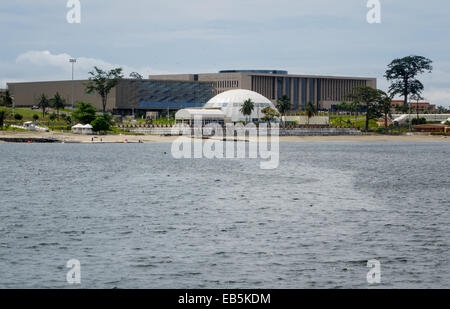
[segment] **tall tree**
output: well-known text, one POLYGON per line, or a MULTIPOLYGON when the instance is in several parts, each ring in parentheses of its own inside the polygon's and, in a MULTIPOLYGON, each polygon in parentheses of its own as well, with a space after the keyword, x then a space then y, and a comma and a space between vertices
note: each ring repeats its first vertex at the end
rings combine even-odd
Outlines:
POLYGON ((392 107, 392 98, 385 93, 381 91, 380 93, 379 91, 379 100, 378 102, 380 109, 384 116, 385 129, 385 133, 387 133, 388 127, 388 118, 392 117, 391 113, 392 107))
POLYGON ((75 111, 72 112, 72 118, 73 118, 83 124, 89 124, 95 120, 97 116, 96 115, 96 109, 90 103, 78 101, 77 104, 75 111))
POLYGON ((246 122, 248 122, 247 120, 248 118, 252 113, 255 107, 253 102, 250 98, 243 103, 243 104, 240 109, 240 111, 245 117, 246 115, 246 122))
POLYGON ((9 90, 5 90, 1 95, 1 102, 3 106, 10 107, 13 105, 13 98, 10 93, 9 90))
POLYGON ((50 99, 51 103, 51 106, 57 110, 57 114, 59 118, 59 110, 64 108, 66 103, 65 99, 60 96, 59 92, 58 91, 52 99, 50 99))
POLYGON ((353 93, 348 95, 349 98, 352 99, 354 106, 358 109, 364 109, 366 112, 365 130, 368 131, 369 129, 369 120, 380 118, 382 115, 380 104, 381 97, 384 93, 383 91, 379 90, 366 86, 360 86, 353 89, 353 93))
POLYGON ((311 101, 310 101, 306 103, 305 109, 308 119, 308 126, 311 118, 317 114, 317 108, 315 104, 311 101))
POLYGON ((97 67, 94 67, 94 71, 89 72, 90 76, 89 81, 86 86, 86 92, 90 94, 96 93, 100 96, 102 100, 102 104, 103 112, 106 113, 107 99, 109 93, 120 81, 123 77, 122 72, 122 68, 118 68, 111 70, 107 72, 97 67))
POLYGON ((49 106, 50 105, 50 101, 45 94, 41 94, 38 101, 38 107, 43 110, 42 111, 43 117, 45 116, 46 110, 49 106))
POLYGON ((424 88, 423 84, 415 77, 426 72, 431 73, 433 69, 431 60, 422 56, 417 56, 413 55, 399 59, 394 59, 388 66, 385 76, 385 78, 392 83, 389 88, 389 92, 392 97, 396 95, 402 95, 404 98, 404 105, 408 105, 408 98, 410 94, 421 93, 424 88))
POLYGON ((420 100, 423 100, 424 99, 421 95, 420 93, 416 93, 414 94, 409 98, 412 100, 416 101, 416 115, 417 117, 415 118, 419 119, 419 104, 420 100))
MULTIPOLYGON (((282 95, 280 99, 277 100, 277 106, 276 106, 278 110, 282 116, 286 116, 286 114, 291 108, 291 102, 290 98, 286 95, 282 95)), ((285 126, 285 121, 284 124, 285 126)))

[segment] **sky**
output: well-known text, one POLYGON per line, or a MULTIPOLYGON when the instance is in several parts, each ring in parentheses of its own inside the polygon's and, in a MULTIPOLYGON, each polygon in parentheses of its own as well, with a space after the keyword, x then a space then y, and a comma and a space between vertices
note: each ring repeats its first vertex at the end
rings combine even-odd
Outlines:
POLYGON ((228 69, 269 69, 286 70, 294 74, 305 74, 376 77, 379 88, 386 91, 389 85, 383 76, 387 66, 393 59, 410 55, 421 55, 433 60, 434 72, 418 77, 425 85, 424 98, 434 104, 450 107, 450 13, 450 2, 445 0, 422 1, 418 0, 381 0, 381 24, 367 23, 368 0, 179 0, 81 0, 81 23, 68 23, 66 16, 70 10, 67 6, 68 0, 15 0, 1 3, 0 12, 0 88, 6 87, 6 82, 60 80, 71 80, 71 66, 67 59, 73 57, 78 59, 75 69, 75 79, 85 79, 94 65, 107 69, 122 66, 126 74, 135 71, 143 75, 174 73, 211 73, 228 69))

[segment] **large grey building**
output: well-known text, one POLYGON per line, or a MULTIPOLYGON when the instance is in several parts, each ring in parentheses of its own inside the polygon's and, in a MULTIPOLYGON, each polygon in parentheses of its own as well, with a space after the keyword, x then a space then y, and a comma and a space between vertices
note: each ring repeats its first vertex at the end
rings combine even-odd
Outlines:
MULTIPOLYGON (((141 80, 122 79, 118 86, 112 89, 108 97, 106 109, 117 114, 130 114, 134 111, 149 111, 176 110, 184 108, 201 107, 214 96, 214 88, 212 82, 141 80)), ((41 95, 44 94, 48 97, 53 97, 57 92, 65 99, 67 107, 71 105, 72 97, 72 81, 50 81, 44 82, 8 83, 8 88, 13 96, 17 107, 31 107, 37 105, 41 95)), ((102 110, 102 102, 99 95, 86 93, 86 88, 87 80, 76 80, 74 83, 74 101, 82 101, 92 103, 97 110, 102 110)))
POLYGON ((321 76, 307 75, 294 75, 290 74, 286 71, 274 70, 228 70, 217 73, 201 74, 150 75, 149 79, 161 80, 184 81, 198 81, 211 82, 214 84, 215 94, 234 89, 245 89, 255 91, 266 97, 274 103, 283 95, 287 95, 291 100, 293 110, 300 110, 310 101, 314 102, 319 109, 329 109, 333 106, 347 99, 346 96, 351 93, 354 87, 361 86, 368 86, 376 88, 377 84, 376 78, 354 77, 321 76))

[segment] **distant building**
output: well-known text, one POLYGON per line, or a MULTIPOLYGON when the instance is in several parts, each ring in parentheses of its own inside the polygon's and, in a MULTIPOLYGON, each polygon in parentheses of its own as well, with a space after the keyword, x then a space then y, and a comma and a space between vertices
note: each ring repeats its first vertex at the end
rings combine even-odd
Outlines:
POLYGON ((450 125, 440 124, 423 124, 421 125, 417 125, 413 126, 413 129, 417 132, 437 133, 450 133, 450 125))
POLYGON ((253 91, 258 93, 269 99, 274 105, 282 95, 287 95, 291 100, 292 106, 292 110, 299 110, 304 108, 309 101, 314 102, 319 109, 329 109, 347 99, 347 95, 351 93, 354 87, 361 86, 369 86, 373 88, 377 87, 377 78, 351 77, 317 76, 311 75, 294 75, 290 74, 286 71, 274 70, 228 70, 217 73, 201 74, 150 75, 149 79, 161 80, 184 81, 194 81, 213 82, 215 93, 219 94, 225 91, 237 89, 244 89, 253 91))
MULTIPOLYGON (((415 113, 419 112, 420 113, 426 113, 424 112, 432 113, 437 112, 437 110, 436 105, 433 105, 428 102, 410 102, 412 112, 415 113)), ((396 108, 400 107, 404 105, 404 101, 402 100, 393 100, 392 103, 392 107, 395 112, 396 108)))
MULTIPOLYGON (((139 80, 123 79, 117 87, 113 88, 108 96, 107 106, 106 110, 119 114, 128 115, 141 110, 145 112, 152 111, 177 110, 184 108, 202 107, 215 94, 212 82, 179 81, 139 80)), ((8 83, 8 88, 15 97, 15 101, 16 107, 31 107, 37 105, 40 96, 45 93, 48 97, 52 97, 58 92, 65 100, 67 106, 71 106, 72 98, 72 81, 51 81, 45 82, 8 83)), ((97 110, 102 110, 101 97, 97 94, 88 94, 85 89, 88 80, 76 80, 74 83, 74 101, 82 101, 92 103, 97 110)))

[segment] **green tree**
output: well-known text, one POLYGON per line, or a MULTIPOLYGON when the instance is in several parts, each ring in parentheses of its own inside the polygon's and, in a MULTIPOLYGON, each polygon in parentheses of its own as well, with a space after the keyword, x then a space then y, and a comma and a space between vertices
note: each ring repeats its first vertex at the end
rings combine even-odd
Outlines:
POLYGON ((420 93, 416 93, 414 94, 409 98, 412 100, 416 101, 416 115, 417 117, 415 118, 419 119, 419 102, 424 99, 421 95, 420 93))
POLYGON ((280 114, 274 109, 270 107, 266 107, 261 111, 264 115, 265 116, 261 119, 264 121, 269 123, 269 124, 275 120, 275 118, 280 117, 280 114))
POLYGON ((33 116, 33 120, 36 121, 39 119, 39 115, 35 114, 33 116))
POLYGON ((312 102, 310 101, 306 103, 305 109, 308 119, 308 126, 311 118, 317 114, 317 110, 316 105, 312 102))
MULTIPOLYGON (((253 102, 250 98, 243 103, 243 104, 240 109, 240 111, 245 117, 246 115, 246 119, 248 119, 248 118, 252 113, 255 107, 253 102)), ((247 123, 249 122, 246 120, 247 123)))
POLYGON ((14 119, 20 121, 24 118, 23 117, 21 114, 17 113, 14 115, 14 119))
POLYGON ((379 95, 379 99, 378 103, 382 112, 384 116, 385 128, 385 133, 387 132, 388 128, 388 118, 392 118, 391 112, 392 108, 392 98, 385 93, 384 92, 380 92, 379 95))
POLYGON ((448 112, 448 111, 445 107, 441 106, 439 106, 438 105, 437 110, 439 114, 444 114, 448 112))
POLYGON ((133 72, 129 74, 129 77, 133 79, 142 80, 143 78, 144 77, 140 74, 136 72, 133 72))
POLYGON ((396 95, 402 95, 404 98, 404 105, 407 106, 408 102, 408 98, 410 94, 417 94, 422 92, 424 88, 423 84, 415 77, 426 72, 431 73, 433 69, 431 60, 422 56, 417 56, 413 55, 399 59, 394 59, 388 66, 385 76, 385 78, 392 83, 389 88, 389 92, 392 97, 396 95))
POLYGON ((41 110, 42 108, 42 114, 44 118, 45 116, 46 110, 49 106, 50 105, 50 101, 49 100, 45 94, 42 94, 39 99, 38 101, 38 105, 41 110))
POLYGON ((383 91, 379 90, 366 86, 360 86, 354 88, 352 94, 348 95, 349 98, 353 100, 354 106, 359 109, 364 109, 366 112, 365 130, 368 131, 369 129, 369 120, 380 118, 382 115, 381 107, 380 103, 382 95, 385 94, 383 91))
POLYGON ((49 115, 49 119, 52 121, 55 121, 57 118, 57 114, 53 113, 49 115))
POLYGON ((5 120, 9 114, 8 110, 1 108, 0 109, 0 129, 3 130, 4 122, 5 120))
POLYGON ((59 118, 59 110, 64 108, 66 103, 65 99, 60 96, 59 92, 57 92, 54 97, 50 100, 51 102, 51 106, 57 110, 57 114, 59 118))
POLYGON ((118 84, 123 77, 122 72, 122 68, 117 68, 106 72, 97 67, 94 67, 94 71, 89 72, 90 76, 89 81, 86 86, 86 92, 90 94, 97 93, 101 97, 102 101, 102 109, 104 113, 106 112, 107 100, 109 92, 118 84))
POLYGON ((75 111, 72 112, 72 117, 79 122, 83 124, 89 124, 95 120, 97 116, 96 115, 96 109, 90 103, 86 102, 79 101, 77 104, 75 111))
MULTIPOLYGON (((291 108, 291 102, 290 98, 286 95, 282 95, 280 99, 277 100, 277 106, 276 106, 278 110, 282 116, 286 116, 286 114, 291 108)), ((285 126, 285 121, 283 125, 285 126)))
POLYGON ((93 126, 93 130, 96 132, 105 132, 110 130, 110 125, 109 121, 102 116, 101 117, 97 117, 91 124, 93 126))
POLYGON ((9 90, 5 90, 1 95, 1 105, 8 107, 11 107, 13 104, 13 98, 10 93, 9 90))

